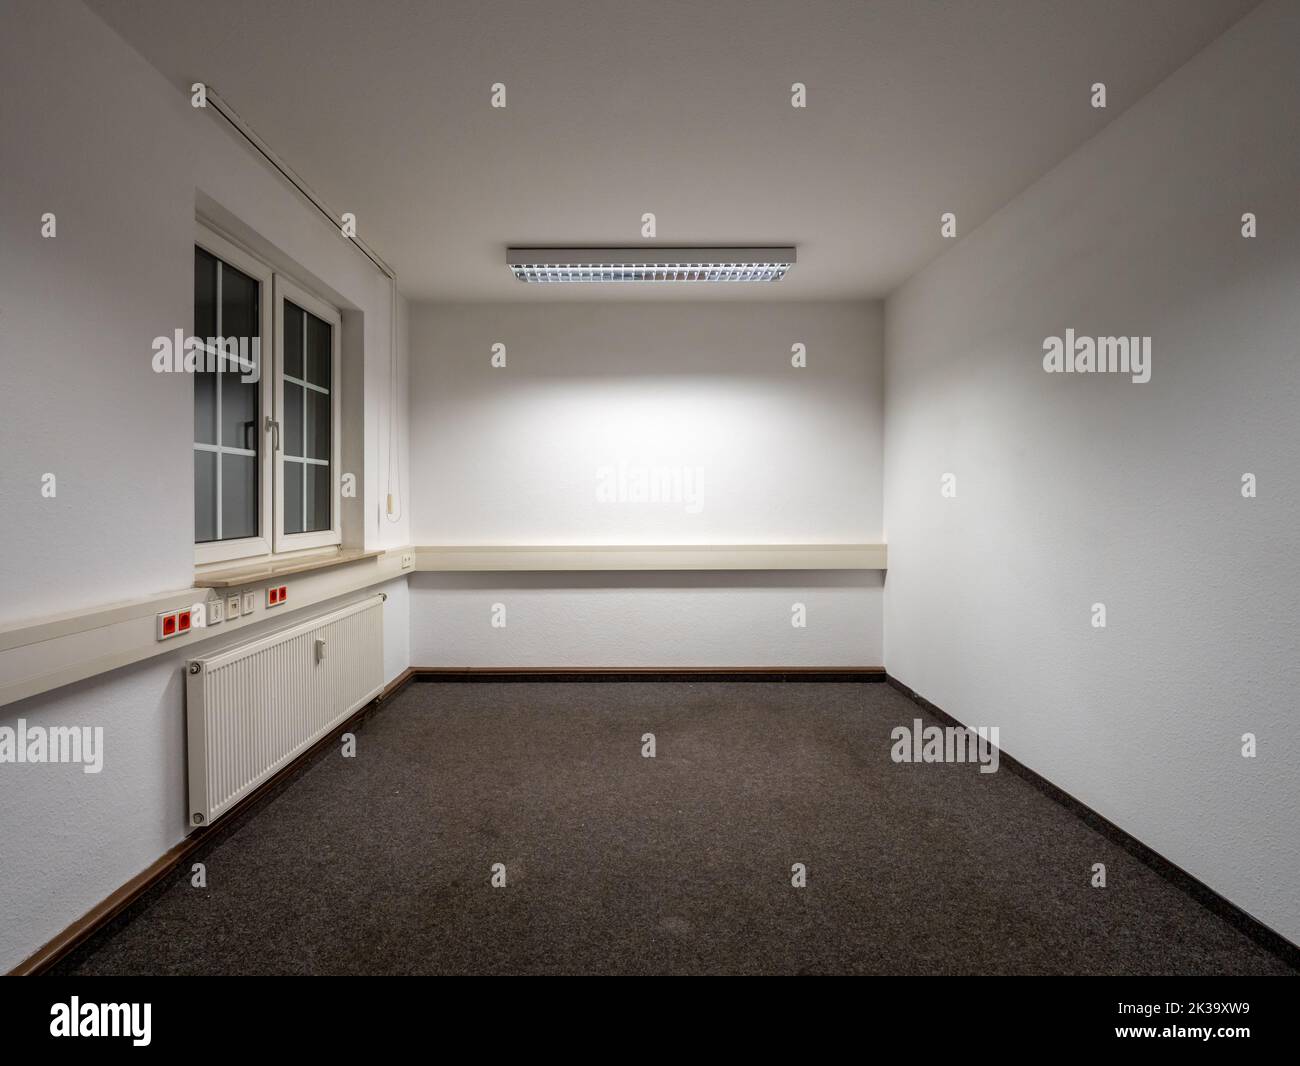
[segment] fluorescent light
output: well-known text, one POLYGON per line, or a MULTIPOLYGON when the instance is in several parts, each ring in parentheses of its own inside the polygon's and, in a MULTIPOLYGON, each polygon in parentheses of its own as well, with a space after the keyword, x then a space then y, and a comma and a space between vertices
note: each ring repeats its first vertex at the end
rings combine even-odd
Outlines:
POLYGON ((779 281, 797 260, 794 247, 732 248, 697 247, 693 248, 638 247, 634 248, 507 248, 507 262, 515 277, 524 282, 553 283, 683 282, 730 282, 779 281))

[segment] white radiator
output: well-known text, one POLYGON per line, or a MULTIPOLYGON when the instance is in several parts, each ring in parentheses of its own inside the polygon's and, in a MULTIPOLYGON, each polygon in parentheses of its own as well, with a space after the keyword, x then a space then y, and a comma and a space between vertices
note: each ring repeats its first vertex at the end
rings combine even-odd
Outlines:
POLYGON ((192 826, 209 825, 239 799, 376 696, 383 688, 382 595, 377 595, 206 658, 188 661, 187 697, 189 821, 192 826))

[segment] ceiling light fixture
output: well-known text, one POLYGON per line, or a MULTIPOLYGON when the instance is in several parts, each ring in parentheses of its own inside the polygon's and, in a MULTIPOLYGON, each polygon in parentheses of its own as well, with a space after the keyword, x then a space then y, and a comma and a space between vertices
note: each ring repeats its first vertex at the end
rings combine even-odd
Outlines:
POLYGON ((680 248, 639 247, 631 248, 507 248, 507 262, 515 277, 524 282, 548 283, 653 282, 738 282, 779 281, 796 261, 795 247, 728 248, 708 247, 680 248))

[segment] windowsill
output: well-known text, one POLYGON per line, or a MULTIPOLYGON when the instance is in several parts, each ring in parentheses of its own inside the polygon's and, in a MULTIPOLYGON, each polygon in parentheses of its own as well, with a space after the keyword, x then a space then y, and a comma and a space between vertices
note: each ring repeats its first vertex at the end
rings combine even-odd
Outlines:
POLYGON ((227 588, 290 575, 334 567, 377 557, 384 554, 387 549, 366 550, 358 549, 345 549, 325 555, 307 557, 242 561, 238 564, 196 572, 193 585, 198 588, 227 588))

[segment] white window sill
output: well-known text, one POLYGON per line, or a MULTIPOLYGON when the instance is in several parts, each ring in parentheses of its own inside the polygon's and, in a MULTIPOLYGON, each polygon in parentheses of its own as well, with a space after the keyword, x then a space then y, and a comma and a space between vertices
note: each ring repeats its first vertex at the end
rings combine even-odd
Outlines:
POLYGON ((377 557, 385 553, 386 549, 367 550, 357 549, 344 549, 329 554, 306 557, 268 558, 252 561, 244 560, 236 564, 195 572, 194 586, 198 588, 226 588, 245 585, 259 581, 334 567, 377 557))

